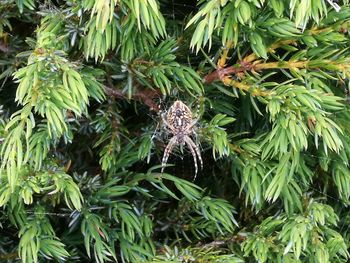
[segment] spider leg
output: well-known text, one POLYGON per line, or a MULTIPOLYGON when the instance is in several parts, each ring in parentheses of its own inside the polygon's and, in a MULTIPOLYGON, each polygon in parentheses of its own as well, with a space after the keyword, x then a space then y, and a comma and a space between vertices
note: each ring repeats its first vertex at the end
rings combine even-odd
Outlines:
POLYGON ((193 157, 195 168, 195 174, 194 181, 196 178, 198 170, 197 157, 196 152, 193 147, 191 143, 190 142, 190 137, 186 136, 184 137, 184 141, 185 141, 187 145, 190 150, 193 157))
MULTIPOLYGON (((169 128, 171 131, 171 127, 169 123, 168 123, 166 118, 167 112, 166 110, 161 109, 160 104, 158 107, 158 116, 160 116, 162 120, 162 121, 165 125, 165 127, 168 131, 169 128)), ((164 126, 163 124, 162 126, 164 126)))
POLYGON ((168 160, 170 154, 174 145, 176 142, 176 137, 174 136, 175 137, 171 138, 169 142, 164 151, 163 157, 162 159, 162 163, 161 167, 162 165, 161 173, 163 173, 165 166, 168 160))
POLYGON ((154 138, 155 138, 157 130, 158 130, 159 126, 159 122, 158 122, 156 127, 152 135, 151 140, 152 142, 154 138))
POLYGON ((195 114, 193 114, 193 119, 194 119, 192 123, 194 124, 192 125, 191 126, 191 127, 195 126, 193 125, 196 124, 200 117, 199 114, 200 116, 200 109, 201 107, 200 102, 198 102, 196 108, 197 108, 195 114))
POLYGON ((198 148, 200 149, 201 147, 198 137, 198 133, 194 130, 192 128, 192 136, 194 136, 189 138, 193 138, 192 140, 197 147, 198 148))
POLYGON ((193 119, 191 123, 190 123, 188 127, 186 127, 186 131, 190 131, 193 127, 194 126, 196 125, 199 120, 199 116, 200 106, 198 103, 197 108, 197 110, 196 115, 197 115, 195 119, 193 119))
POLYGON ((192 121, 190 125, 186 128, 186 132, 187 131, 193 128, 194 124, 195 126, 198 121, 198 119, 196 119, 192 121))
POLYGON ((193 149, 194 149, 197 155, 200 162, 201 168, 202 170, 203 168, 203 163, 200 152, 199 148, 197 146, 189 136, 185 136, 186 142, 191 145, 193 149))
POLYGON ((161 113, 162 122, 165 124, 166 128, 168 128, 170 131, 171 129, 172 131, 171 126, 168 122, 166 118, 166 116, 167 112, 162 112, 164 113, 161 113))

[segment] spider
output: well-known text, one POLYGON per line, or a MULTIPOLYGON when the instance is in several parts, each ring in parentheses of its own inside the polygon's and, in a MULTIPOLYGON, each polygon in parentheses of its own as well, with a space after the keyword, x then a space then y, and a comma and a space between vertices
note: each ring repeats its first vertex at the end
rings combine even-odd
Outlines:
POLYGON ((166 164, 174 146, 179 145, 181 146, 186 144, 190 150, 194 160, 195 170, 195 179, 198 171, 197 156, 200 162, 201 168, 203 170, 203 164, 199 148, 190 137, 191 135, 195 135, 195 124, 197 123, 197 119, 193 120, 192 113, 189 107, 179 100, 176 100, 173 104, 166 112, 161 113, 162 120, 166 127, 173 136, 169 141, 165 149, 162 160, 162 168, 161 172, 163 173, 166 164))

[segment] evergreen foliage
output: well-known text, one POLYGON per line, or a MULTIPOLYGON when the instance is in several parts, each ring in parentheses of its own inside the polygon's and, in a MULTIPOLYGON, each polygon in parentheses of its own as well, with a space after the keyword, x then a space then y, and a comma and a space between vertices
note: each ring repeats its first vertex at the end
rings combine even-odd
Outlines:
POLYGON ((350 202, 350 116, 349 112, 350 72, 350 2, 346 0, 209 0, 187 1, 165 0, 0 0, 0 260, 25 263, 52 262, 202 262, 225 263, 248 262, 348 262, 350 239, 348 206, 350 202), (190 107, 195 115, 198 106, 198 121, 194 140, 201 145, 204 168, 193 182, 194 168, 191 155, 184 147, 178 147, 164 172, 160 172, 162 156, 171 134, 162 126, 158 105, 165 110, 178 98, 190 107))

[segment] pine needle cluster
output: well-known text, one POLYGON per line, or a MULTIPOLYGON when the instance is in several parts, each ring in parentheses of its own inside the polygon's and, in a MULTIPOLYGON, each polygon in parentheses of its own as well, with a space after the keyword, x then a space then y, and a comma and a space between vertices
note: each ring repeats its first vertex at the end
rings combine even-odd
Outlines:
POLYGON ((346 0, 202 0, 194 1, 156 0, 0 0, 0 261, 29 263, 48 262, 212 263, 267 262, 348 262, 350 239, 348 206, 350 202, 350 116, 349 112, 350 74, 350 2, 346 0), (181 100, 193 110, 199 109, 195 140, 200 146, 204 167, 195 180, 191 154, 183 147, 178 147, 164 173, 160 172, 163 153, 171 134, 164 128, 158 115, 160 106, 166 110, 176 100, 181 100))

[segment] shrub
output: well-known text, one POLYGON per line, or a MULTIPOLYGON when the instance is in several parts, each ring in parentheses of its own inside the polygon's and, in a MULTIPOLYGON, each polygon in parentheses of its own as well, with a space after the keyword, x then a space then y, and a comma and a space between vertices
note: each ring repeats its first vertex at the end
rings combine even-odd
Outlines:
POLYGON ((12 262, 105 262, 109 261, 136 262, 348 262, 349 235, 350 173, 349 100, 350 54, 349 47, 350 4, 348 0, 339 1, 325 0, 202 0, 198 1, 142 0, 73 0, 64 1, 2 0, 0 8, 0 140, 1 167, 0 172, 0 259, 12 262), (161 170, 163 152, 173 136, 160 117, 178 99, 188 106, 197 122, 192 124, 196 134, 191 136, 201 153, 204 166, 194 181, 195 169, 190 151, 176 142, 164 174, 161 170))

